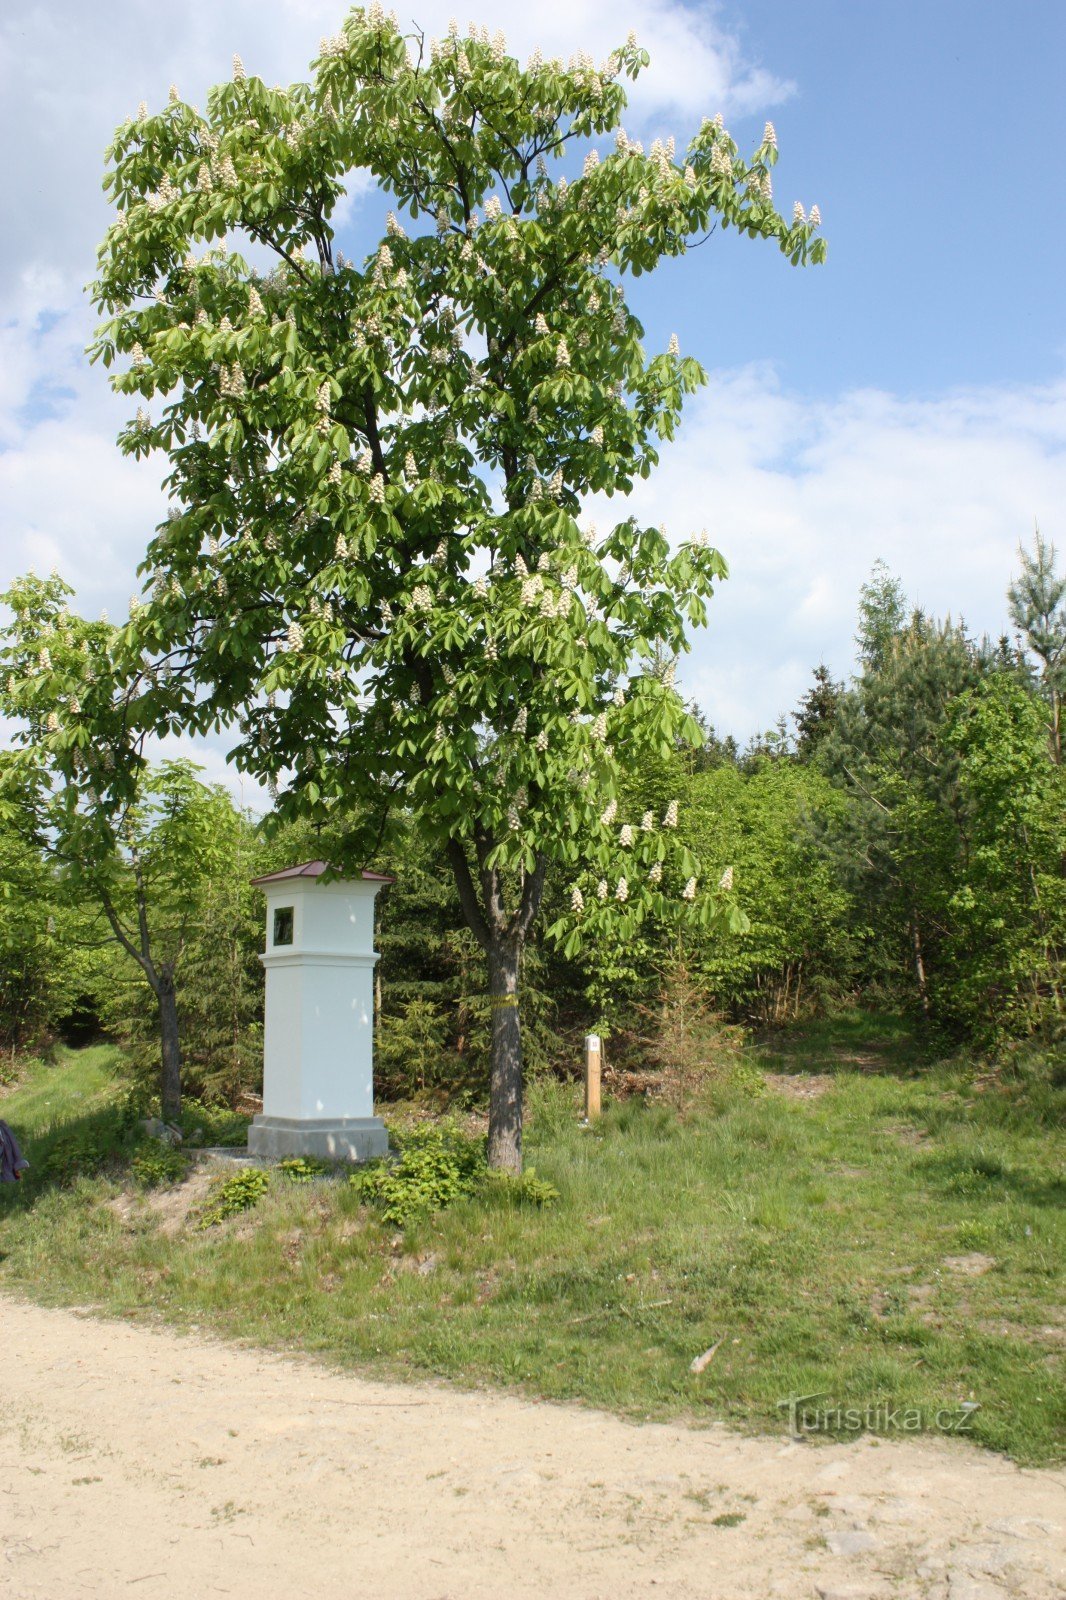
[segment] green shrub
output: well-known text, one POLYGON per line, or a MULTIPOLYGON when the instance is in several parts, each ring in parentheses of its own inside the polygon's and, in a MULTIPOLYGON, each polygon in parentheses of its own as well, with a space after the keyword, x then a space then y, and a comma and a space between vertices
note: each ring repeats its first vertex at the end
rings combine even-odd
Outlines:
POLYGON ((212 1194, 201 1215, 200 1227, 204 1229, 214 1226, 257 1205, 270 1186, 272 1176, 267 1170, 256 1168, 247 1168, 236 1173, 230 1177, 218 1180, 212 1190, 212 1194))
POLYGON ((141 1145, 133 1152, 129 1167, 131 1177, 142 1188, 152 1188, 175 1184, 182 1181, 188 1172, 189 1157, 180 1149, 152 1140, 141 1145))
POLYGON ((202 1133, 204 1145, 222 1148, 246 1148, 249 1118, 224 1105, 207 1103, 192 1097, 186 1097, 183 1101, 181 1126, 186 1141, 198 1133, 202 1133))
POLYGON ((559 1191, 549 1181, 538 1178, 534 1168, 530 1168, 519 1175, 494 1171, 487 1172, 486 1190, 490 1194, 497 1195, 516 1205, 544 1208, 554 1205, 560 1197, 559 1191))
POLYGON ((727 1087, 743 1098, 760 1098, 768 1092, 767 1084, 763 1072, 751 1062, 735 1059, 729 1066, 725 1080, 727 1087))
POLYGON ((383 1220, 403 1228, 418 1218, 444 1209, 465 1196, 475 1193, 485 1180, 487 1169, 482 1143, 469 1138, 452 1125, 421 1125, 403 1136, 398 1160, 353 1174, 350 1180, 365 1200, 380 1207, 383 1220))
POLYGON ((51 1145, 42 1164, 42 1172, 45 1177, 64 1186, 72 1184, 79 1178, 98 1176, 116 1155, 114 1140, 110 1133, 95 1129, 78 1129, 58 1136, 51 1145))
POLYGON ((308 1183, 330 1170, 328 1163, 317 1159, 297 1156, 283 1159, 278 1165, 278 1170, 294 1183, 308 1183))

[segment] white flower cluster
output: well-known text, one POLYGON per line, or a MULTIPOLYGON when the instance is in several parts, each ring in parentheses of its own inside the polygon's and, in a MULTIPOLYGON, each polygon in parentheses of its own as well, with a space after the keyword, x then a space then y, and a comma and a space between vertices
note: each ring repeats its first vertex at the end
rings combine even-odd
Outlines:
POLYGON ((678 824, 678 801, 674 798, 669 804, 663 817, 662 826, 665 828, 676 828, 678 824))
POLYGON ((617 814, 617 801, 612 799, 607 806, 601 815, 600 820, 601 824, 606 827, 610 827, 613 823, 617 814))
POLYGON ((794 203, 793 210, 793 223, 801 225, 807 221, 805 210, 803 204, 798 200, 794 203))
POLYGON ((254 317, 259 316, 263 316, 267 313, 265 307, 257 288, 253 285, 250 290, 249 295, 249 315, 254 317))
POLYGON ((732 177, 734 173, 733 156, 729 146, 723 142, 717 142, 712 152, 710 164, 712 173, 721 176, 732 177))
POLYGON ((543 753, 547 751, 549 744, 549 737, 547 731, 542 729, 538 734, 535 743, 535 747, 538 752, 543 753))
POLYGON ((556 367, 559 369, 568 369, 571 363, 568 345, 566 339, 561 338, 556 353, 556 367))
POLYGON ((286 641, 288 649, 293 652, 297 652, 302 649, 304 641, 304 631, 298 622, 291 621, 287 630, 286 641))
POLYGON ((584 896, 579 886, 574 885, 571 891, 570 902, 571 913, 580 914, 584 909, 584 896))
POLYGON ((242 59, 239 54, 234 54, 232 60, 232 66, 233 78, 235 82, 242 82, 246 80, 246 74, 242 59))
POLYGON ((329 381, 324 379, 317 390, 316 401, 316 409, 320 415, 329 416, 331 403, 331 389, 329 381))
POLYGON ((607 732, 606 721, 606 713, 600 712, 594 719, 590 726, 590 733, 593 739, 599 742, 605 741, 607 732))
POLYGON ((336 560, 343 560, 348 557, 349 551, 347 540, 343 532, 339 532, 335 540, 334 555, 336 560))
POLYGON ((485 222, 495 222, 499 220, 502 214, 502 208, 501 203, 498 197, 494 195, 488 198, 485 205, 485 222))
POLYGON ((656 887, 661 881, 663 873, 662 864, 656 861, 649 870, 648 876, 649 882, 656 887))
POLYGON ((734 869, 730 864, 723 872, 719 881, 719 889, 724 892, 728 892, 732 890, 734 882, 734 869))
POLYGON ((433 595, 429 587, 423 584, 418 584, 411 594, 411 608, 416 611, 427 611, 433 608, 433 595))
POLYGON ((344 54, 347 48, 347 41, 343 32, 332 36, 324 36, 320 39, 319 50, 320 56, 324 58, 338 57, 344 54))
POLYGON ((372 504, 382 506, 385 502, 385 486, 383 477, 381 473, 375 473, 371 480, 369 491, 369 498, 372 504))
POLYGON ((668 347, 668 355, 675 358, 680 357, 680 348, 677 335, 675 333, 670 336, 668 347))
POLYGON ((808 218, 809 227, 818 228, 821 224, 821 217, 820 210, 817 204, 811 208, 808 218))
POLYGON ((602 902, 607 900, 609 893, 609 888, 606 880, 601 879, 598 884, 596 892, 598 900, 602 902))
POLYGON ((615 899, 619 902, 625 902, 628 898, 628 885, 626 877, 621 877, 617 885, 615 892, 615 899))
POLYGON ((634 830, 630 824, 624 824, 620 831, 619 841, 621 848, 629 848, 633 845, 634 839, 634 830))
POLYGON ((697 881, 695 877, 690 877, 687 881, 681 893, 681 898, 690 902, 694 900, 696 893, 696 887, 697 881))
POLYGON ((590 442, 594 447, 602 449, 604 441, 604 433, 602 425, 597 424, 591 429, 590 442))
POLYGON ((528 717, 527 707, 523 706, 519 709, 513 724, 513 732, 519 735, 526 733, 528 717))
POLYGON ((776 132, 773 122, 767 121, 764 126, 763 143, 772 148, 777 148, 777 139, 776 132))
POLYGON ((246 393, 246 380, 241 366, 238 361, 231 366, 224 364, 220 365, 219 395, 237 399, 246 393))
POLYGON ((340 486, 343 480, 342 467, 340 460, 335 460, 328 471, 327 480, 331 485, 340 486))

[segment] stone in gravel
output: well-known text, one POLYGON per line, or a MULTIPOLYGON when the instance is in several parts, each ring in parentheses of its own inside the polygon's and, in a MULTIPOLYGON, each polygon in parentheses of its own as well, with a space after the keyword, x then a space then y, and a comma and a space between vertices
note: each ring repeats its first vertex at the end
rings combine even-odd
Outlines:
POLYGON ((1016 1561, 1017 1552, 1009 1547, 1001 1544, 980 1544, 971 1546, 960 1546, 954 1551, 955 1559, 972 1573, 996 1576, 1002 1573, 1016 1561))
POLYGON ((867 1531, 859 1529, 830 1533, 827 1537, 827 1546, 834 1555, 849 1557, 865 1554, 877 1548, 877 1540, 867 1531))
POLYGON ((1004 1600, 1005 1592, 1000 1586, 981 1579, 974 1579, 969 1574, 955 1570, 949 1573, 949 1592, 950 1600, 1004 1600))
POLYGON ((1033 1518, 1015 1518, 989 1522, 988 1527, 989 1532, 1004 1534, 1017 1539, 1033 1539, 1052 1533, 1052 1525, 1048 1522, 1033 1518))

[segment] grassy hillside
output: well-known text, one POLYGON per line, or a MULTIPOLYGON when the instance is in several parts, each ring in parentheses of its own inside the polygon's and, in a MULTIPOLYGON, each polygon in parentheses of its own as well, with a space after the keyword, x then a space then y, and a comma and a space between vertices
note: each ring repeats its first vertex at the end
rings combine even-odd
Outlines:
POLYGON ((744 1426, 781 1430, 789 1395, 824 1395, 823 1407, 895 1406, 920 1413, 923 1427, 947 1410, 978 1440, 1034 1464, 1060 1458, 1064 1433, 1062 1261, 1066 1256, 1062 1133, 1048 1092, 1012 1092, 955 1064, 926 1065, 903 1029, 891 1021, 845 1020, 721 1062, 678 1109, 638 1097, 612 1106, 593 1131, 579 1126, 576 1092, 552 1083, 533 1086, 528 1159, 561 1192, 558 1205, 538 1212, 501 1193, 467 1200, 402 1232, 385 1224, 343 1178, 298 1185, 278 1176, 255 1210, 208 1231, 196 1226, 208 1179, 199 1171, 177 1186, 146 1191, 133 1184, 120 1156, 94 1178, 42 1171, 50 1147, 83 1129, 99 1142, 116 1129, 114 1052, 68 1053, 0 1102, 37 1164, 32 1184, 0 1194, 0 1285, 127 1314, 162 1317, 382 1371, 515 1385, 542 1396, 578 1398, 636 1416, 724 1417, 744 1426), (689 1364, 713 1346, 716 1352, 698 1375, 689 1364))

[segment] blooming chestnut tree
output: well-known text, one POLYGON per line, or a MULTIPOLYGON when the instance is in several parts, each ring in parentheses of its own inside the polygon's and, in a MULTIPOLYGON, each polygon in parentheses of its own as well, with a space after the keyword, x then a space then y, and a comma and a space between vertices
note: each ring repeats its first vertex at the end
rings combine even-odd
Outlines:
POLYGON ((704 371, 676 345, 650 356, 621 285, 723 226, 774 241, 795 264, 821 258, 817 212, 785 221, 772 204, 773 128, 746 160, 718 120, 706 120, 683 151, 657 140, 647 152, 623 130, 624 86, 648 61, 632 37, 605 62, 512 59, 500 34, 407 35, 376 6, 351 12, 340 34, 323 42, 309 82, 272 89, 235 61, 232 80, 211 90, 204 113, 179 98, 117 130, 106 183, 118 213, 100 251, 98 358, 117 367, 113 385, 143 402, 120 441, 129 454, 165 453, 173 509, 147 551, 146 603, 130 624, 129 647, 159 666, 130 713, 155 728, 237 727, 236 762, 272 787, 283 815, 355 816, 344 865, 363 864, 399 813, 411 814, 448 855, 467 922, 486 952, 493 1017, 489 1159, 496 1167, 520 1168, 522 1096, 518 993, 521 951, 539 914, 548 870, 567 874, 571 912, 551 930, 573 949, 608 916, 636 922, 678 907, 707 926, 725 913, 718 893, 701 891, 696 864, 672 846, 676 814, 628 819, 616 815, 619 771, 696 733, 662 665, 682 652, 725 565, 702 536, 675 541, 628 515, 601 532, 582 522, 584 496, 624 494, 651 469, 704 371), (390 203, 378 246, 358 264, 336 249, 336 210, 356 174, 390 203))

